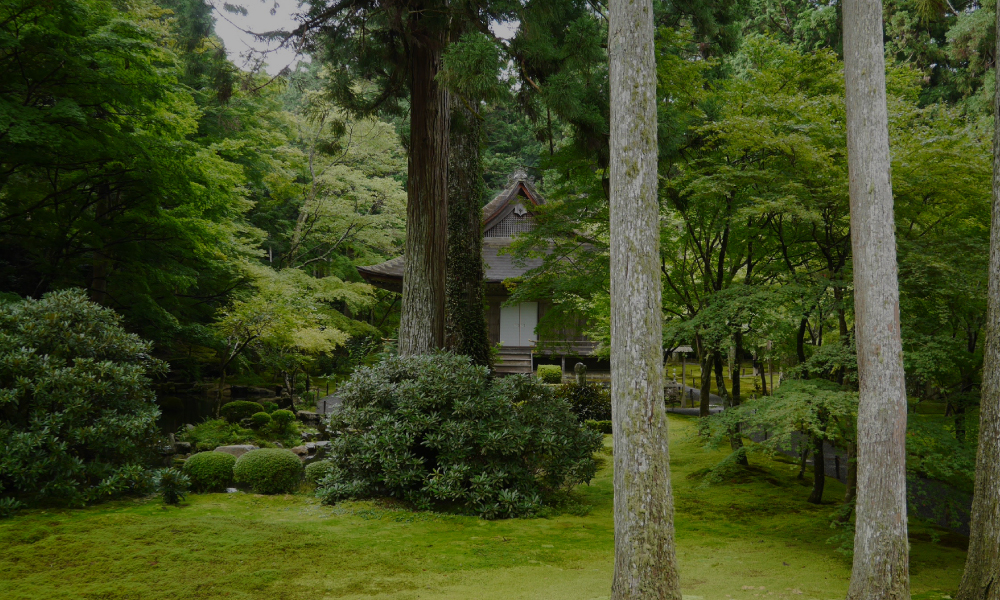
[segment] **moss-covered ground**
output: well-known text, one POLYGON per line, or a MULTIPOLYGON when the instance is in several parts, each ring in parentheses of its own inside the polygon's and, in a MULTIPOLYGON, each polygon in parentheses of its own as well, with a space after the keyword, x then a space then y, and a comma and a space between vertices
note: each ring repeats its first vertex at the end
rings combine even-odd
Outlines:
MULTIPOLYGON (((400 599, 608 599, 613 559, 612 493, 610 455, 593 485, 580 487, 578 499, 591 508, 584 516, 567 513, 547 518, 490 522, 470 517, 414 512, 381 503, 362 502, 323 507, 307 494, 267 497, 242 494, 193 495, 180 507, 166 507, 156 498, 112 503, 80 510, 32 510, 0 523, 0 598, 6 600, 245 599, 306 600, 379 598, 400 599)), ((678 550, 685 599, 839 599, 845 596, 851 562, 826 541, 833 533, 828 526, 844 488, 828 478, 825 506, 807 504, 808 482, 795 480, 797 466, 752 456, 753 470, 735 479, 706 488, 689 474, 716 464, 724 454, 705 451, 693 436, 693 420, 671 414, 672 458, 678 550)), ((943 599, 956 588, 964 560, 962 539, 911 522, 913 598, 943 599)))

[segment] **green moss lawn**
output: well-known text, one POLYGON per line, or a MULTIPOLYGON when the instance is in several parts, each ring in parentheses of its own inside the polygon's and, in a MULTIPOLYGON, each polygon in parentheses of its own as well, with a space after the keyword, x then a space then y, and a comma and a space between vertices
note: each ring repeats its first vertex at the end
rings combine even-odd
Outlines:
MULTIPOLYGON (((580 487, 578 498, 591 507, 587 515, 565 513, 551 518, 487 522, 476 518, 413 512, 383 503, 348 503, 329 508, 307 494, 267 497, 244 494, 191 495, 181 507, 164 507, 158 498, 118 502, 80 510, 30 510, 0 523, 0 596, 5 600, 245 599, 304 600, 377 598, 406 599, 596 599, 609 597, 613 552, 612 494, 610 456, 605 456, 605 464, 593 485, 580 487)), ((796 466, 751 456, 756 469, 741 479, 706 488, 687 475, 719 462, 722 452, 705 452, 693 435, 693 420, 671 414, 672 456, 678 549, 685 599, 841 599, 845 595, 851 562, 825 541, 834 533, 828 526, 844 488, 828 478, 826 497, 830 505, 807 505, 808 483, 795 480, 796 466)), ((913 598, 943 599, 956 588, 964 561, 963 539, 911 522, 913 598)))

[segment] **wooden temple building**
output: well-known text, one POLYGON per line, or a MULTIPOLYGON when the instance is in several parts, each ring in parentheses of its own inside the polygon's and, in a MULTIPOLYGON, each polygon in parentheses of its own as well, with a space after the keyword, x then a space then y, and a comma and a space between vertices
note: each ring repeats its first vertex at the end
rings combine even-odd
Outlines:
MULTIPOLYGON (((530 258, 516 265, 512 256, 503 252, 512 242, 515 235, 534 229, 534 209, 545 202, 522 172, 511 177, 511 183, 483 208, 483 240, 482 255, 485 267, 485 294, 488 305, 487 318, 490 344, 502 343, 497 373, 530 373, 540 364, 562 364, 564 373, 572 371, 574 362, 581 359, 586 363, 592 363, 600 369, 595 360, 586 358, 592 354, 596 344, 575 331, 562 331, 558 339, 540 339, 535 330, 538 323, 551 303, 544 301, 505 306, 510 294, 503 284, 504 280, 521 276, 527 271, 541 265, 541 258, 530 258)), ((377 265, 358 267, 358 271, 368 283, 391 291, 402 292, 403 257, 398 257, 377 265)))

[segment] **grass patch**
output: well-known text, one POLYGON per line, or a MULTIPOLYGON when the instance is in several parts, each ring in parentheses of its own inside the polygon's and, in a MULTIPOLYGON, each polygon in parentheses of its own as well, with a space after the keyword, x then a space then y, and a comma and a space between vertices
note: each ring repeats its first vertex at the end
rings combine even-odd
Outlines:
MULTIPOLYGON (((259 599, 304 600, 376 598, 403 599, 608 599, 613 566, 611 456, 607 456, 596 481, 575 491, 567 508, 548 518, 498 521, 413 511, 392 502, 351 502, 328 507, 303 494, 269 497, 244 494, 191 495, 180 507, 166 507, 157 499, 116 502, 81 510, 32 510, 0 523, 0 596, 6 600, 65 599, 259 599)), ((844 487, 828 478, 826 496, 830 505, 808 505, 809 482, 795 480, 797 466, 751 456, 752 472, 704 488, 692 473, 714 467, 726 453, 703 451, 694 434, 694 419, 670 415, 678 554, 686 600, 774 598, 840 600, 846 593, 851 563, 825 541, 833 534, 828 525, 844 487)), ((913 522, 911 563, 913 599, 937 600, 956 589, 966 557, 959 540, 923 524, 913 522)))

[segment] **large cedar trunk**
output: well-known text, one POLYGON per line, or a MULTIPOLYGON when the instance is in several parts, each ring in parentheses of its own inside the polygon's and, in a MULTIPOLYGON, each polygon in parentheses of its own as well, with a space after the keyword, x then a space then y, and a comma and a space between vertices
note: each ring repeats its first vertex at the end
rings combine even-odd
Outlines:
POLYGON ((899 319, 899 302, 887 115, 881 3, 868 0, 846 0, 843 6, 848 154, 859 390, 857 457, 858 475, 854 561, 848 599, 861 600, 909 598, 908 550, 905 465, 906 401, 899 319))
POLYGON ((411 77, 410 136, 407 189, 407 217, 404 253, 405 257, 399 335, 399 354, 404 355, 426 353, 444 345, 445 329, 448 146, 449 126, 447 92, 434 80, 441 66, 441 56, 445 34, 421 29, 419 10, 412 16, 414 33, 409 44, 411 77))
MULTIPOLYGON (((994 98, 995 131, 993 145, 993 185, 987 319, 985 330, 984 357, 981 394, 979 444, 977 454, 974 495, 971 516, 970 535, 966 566, 957 596, 958 600, 1000 600, 1000 86, 994 98)), ((1000 12, 998 10, 996 28, 1000 33, 1000 12)), ((1000 35, 996 46, 1000 50, 1000 35)))
POLYGON ((615 562, 611 599, 681 599, 674 541, 673 506, 669 463, 667 422, 663 394, 662 312, 659 245, 659 207, 657 198, 656 87, 652 6, 650 0, 611 0, 609 14, 610 98, 610 184, 611 354, 614 479, 615 562))
POLYGON ((448 185, 448 227, 446 313, 446 347, 459 354, 470 356, 475 364, 490 366, 490 349, 484 303, 484 269, 482 257, 482 218, 481 201, 484 191, 480 153, 481 129, 478 116, 471 111, 464 100, 457 93, 450 93, 451 116, 448 185))

